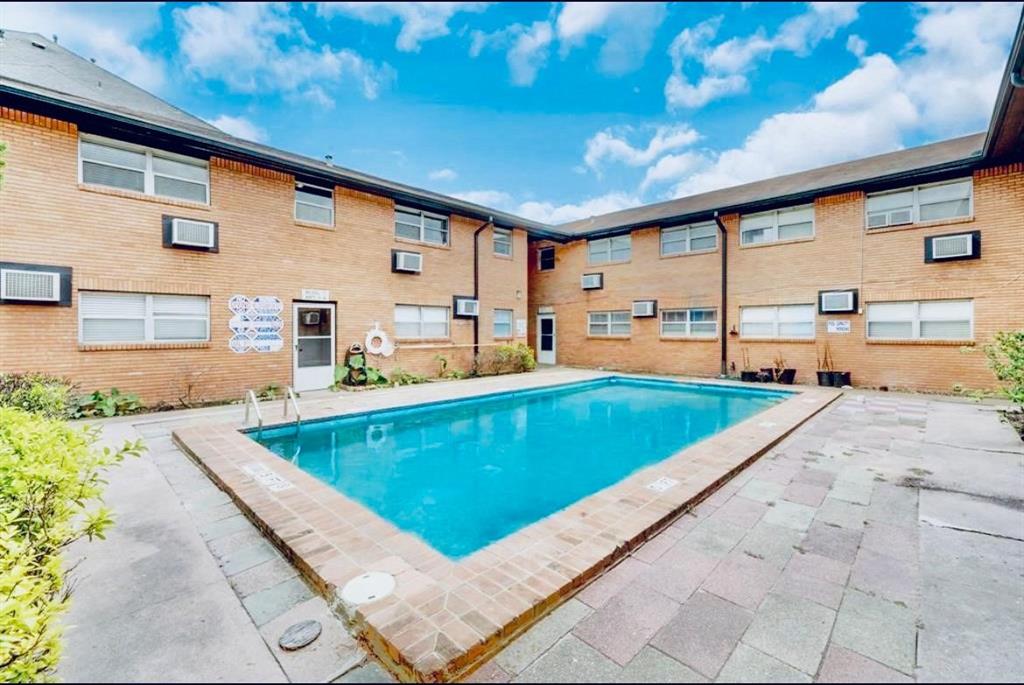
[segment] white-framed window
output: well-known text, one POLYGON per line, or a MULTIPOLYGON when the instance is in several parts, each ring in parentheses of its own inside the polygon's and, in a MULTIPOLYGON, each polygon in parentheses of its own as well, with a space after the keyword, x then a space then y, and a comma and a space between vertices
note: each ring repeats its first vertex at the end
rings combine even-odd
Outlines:
POLYGON ((175 295, 82 291, 79 297, 79 342, 91 344, 181 342, 204 342, 209 340, 209 296, 175 295))
POLYGON ((509 309, 495 309, 493 319, 493 338, 512 338, 513 310, 509 309))
POLYGON ((692 308, 690 309, 664 309, 660 311, 661 333, 662 337, 715 337, 717 333, 717 310, 713 308, 692 308))
POLYGON ((396 338, 405 339, 445 339, 449 337, 449 315, 450 311, 449 307, 405 305, 396 305, 394 313, 395 333, 396 338))
POLYGON ((396 207, 395 214, 395 236, 430 244, 449 245, 449 225, 448 218, 441 215, 433 214, 419 210, 401 207, 396 207))
POLYGON ((209 171, 207 161, 91 135, 81 135, 79 141, 79 178, 82 183, 117 188, 157 196, 186 200, 205 204, 209 204, 209 171))
POLYGON ((555 248, 550 246, 546 247, 542 247, 537 250, 537 267, 538 271, 549 271, 555 269, 555 248))
POLYGON ((813 339, 815 335, 815 304, 797 304, 795 305, 763 306, 741 307, 740 318, 740 336, 751 338, 800 338, 813 339))
POLYGON ((588 264, 594 265, 611 262, 628 261, 631 257, 631 234, 588 241, 588 264))
POLYGON ((504 256, 512 256, 512 231, 507 229, 493 228, 493 250, 494 254, 504 256))
POLYGON ((973 300, 937 300, 933 301, 919 301, 872 303, 867 304, 867 338, 872 339, 915 340, 971 340, 973 336, 973 300))
POLYGON ((617 310, 615 311, 602 311, 588 312, 588 336, 629 336, 631 332, 631 312, 627 310, 617 310))
POLYGON ((660 235, 661 255, 666 256, 695 252, 711 251, 717 248, 717 225, 713 222, 698 224, 663 228, 660 235))
POLYGON ((298 182, 295 187, 295 198, 294 217, 298 220, 329 226, 334 226, 334 208, 333 193, 331 189, 298 182))
POLYGON ((973 178, 966 178, 870 194, 866 198, 866 225, 868 229, 938 220, 969 217, 973 215, 973 178))
POLYGON ((814 204, 809 204, 741 216, 740 225, 741 245, 751 245, 805 238, 814 237, 814 204))

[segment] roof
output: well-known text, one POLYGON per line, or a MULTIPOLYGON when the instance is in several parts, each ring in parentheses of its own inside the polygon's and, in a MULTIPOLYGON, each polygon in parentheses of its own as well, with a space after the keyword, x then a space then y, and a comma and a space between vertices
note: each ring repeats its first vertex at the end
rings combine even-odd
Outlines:
POLYGON ((1002 159, 1024 156, 1024 11, 1022 11, 1015 39, 1000 86, 985 143, 985 158, 1002 159))

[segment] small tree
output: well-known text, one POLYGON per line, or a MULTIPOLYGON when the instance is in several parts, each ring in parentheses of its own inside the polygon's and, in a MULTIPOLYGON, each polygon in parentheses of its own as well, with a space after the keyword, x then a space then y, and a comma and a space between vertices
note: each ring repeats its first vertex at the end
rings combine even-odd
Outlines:
POLYGON ((1024 411, 1024 330, 997 332, 993 343, 984 348, 989 361, 989 365, 998 380, 1004 384, 1003 391, 1010 400, 1024 411))

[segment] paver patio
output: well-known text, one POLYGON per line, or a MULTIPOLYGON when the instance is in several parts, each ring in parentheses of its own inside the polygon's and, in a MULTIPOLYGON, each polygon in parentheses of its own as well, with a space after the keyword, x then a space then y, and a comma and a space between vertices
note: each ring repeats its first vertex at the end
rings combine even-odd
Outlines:
MULTIPOLYGON (((1017 680, 1024 667, 1020 638, 1024 630, 1024 448, 990 407, 917 396, 852 392, 819 415, 705 501, 525 632, 468 677, 474 681, 558 682, 847 681, 1017 680)), ((144 416, 105 424, 109 438, 144 433, 153 452, 113 474, 109 500, 120 522, 108 541, 75 547, 72 554, 86 554, 68 621, 72 625, 60 674, 65 680, 299 680, 359 682, 386 679, 285 561, 166 437, 169 428, 196 420, 194 413, 159 425, 144 416), (317 647, 286 655, 273 645, 285 625, 310 615, 326 625, 317 647)))

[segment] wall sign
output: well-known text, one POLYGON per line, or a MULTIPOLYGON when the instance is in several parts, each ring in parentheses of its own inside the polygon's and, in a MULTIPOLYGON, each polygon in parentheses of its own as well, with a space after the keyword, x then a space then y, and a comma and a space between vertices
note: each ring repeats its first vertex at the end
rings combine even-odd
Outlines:
POLYGON ((229 349, 240 354, 252 351, 259 353, 277 352, 284 348, 281 333, 284 326, 282 318, 283 304, 278 297, 263 295, 252 298, 236 294, 229 299, 229 309, 233 315, 229 322, 229 327, 234 334, 229 341, 229 349))
POLYGON ((527 319, 516 319, 516 337, 525 337, 527 334, 527 319))
POLYGON ((851 332, 851 324, 850 320, 827 320, 827 333, 834 334, 847 334, 851 332))
POLYGON ((329 290, 317 289, 301 289, 301 299, 315 301, 328 301, 330 297, 330 293, 329 290))

